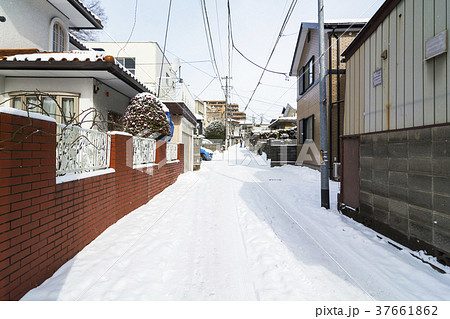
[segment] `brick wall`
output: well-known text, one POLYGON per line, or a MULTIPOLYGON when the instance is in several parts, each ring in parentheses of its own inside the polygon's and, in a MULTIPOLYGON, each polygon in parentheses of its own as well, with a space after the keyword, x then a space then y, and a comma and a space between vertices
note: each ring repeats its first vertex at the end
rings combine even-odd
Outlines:
POLYGON ((165 163, 165 143, 157 143, 157 158, 159 165, 139 170, 132 168, 132 137, 124 135, 112 135, 111 156, 111 173, 64 183, 56 183, 55 123, 42 120, 0 113, 0 300, 18 300, 29 290, 39 285, 107 228, 125 215, 144 204, 176 180, 183 171, 183 144, 178 144, 178 156, 179 162, 165 163))

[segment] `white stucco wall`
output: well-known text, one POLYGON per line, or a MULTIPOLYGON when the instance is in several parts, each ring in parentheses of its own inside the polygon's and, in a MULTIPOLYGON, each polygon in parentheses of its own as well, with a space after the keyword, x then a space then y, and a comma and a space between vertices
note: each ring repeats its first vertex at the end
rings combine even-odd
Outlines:
POLYGON ((183 118, 181 122, 181 131, 182 135, 181 138, 182 142, 184 145, 184 170, 185 172, 189 171, 193 171, 194 159, 194 153, 193 155, 194 148, 194 144, 193 135, 195 126, 184 118, 183 118))
POLYGON ((98 92, 93 95, 93 103, 97 109, 101 111, 105 119, 107 119, 107 112, 112 111, 123 115, 126 109, 129 104, 130 98, 124 95, 113 89, 105 84, 98 82, 96 82, 99 88, 98 92))
MULTIPOLYGON (((125 46, 126 43, 121 42, 117 43, 111 42, 86 42, 83 44, 90 48, 94 49, 102 48, 109 54, 115 57, 130 57, 136 59, 136 69, 135 74, 138 79, 152 89, 153 93, 157 93, 158 82, 160 75, 160 68, 162 60, 162 50, 156 42, 130 42, 125 46)), ((172 70, 169 62, 166 58, 163 70, 163 77, 167 74, 175 80, 176 75, 172 70)), ((175 100, 175 89, 172 88, 173 79, 170 79, 168 93, 172 98, 168 100, 175 100)), ((161 87, 166 88, 166 83, 165 78, 163 78, 161 82, 161 87)), ((162 90, 166 93, 166 89, 162 90)))
MULTIPOLYGON (((103 84, 99 83, 99 91, 94 95, 93 88, 94 83, 98 83, 94 78, 67 78, 63 80, 52 78, 41 78, 37 79, 31 78, 6 78, 4 81, 4 90, 1 92, 28 91, 33 91, 37 90, 45 92, 58 92, 75 93, 79 94, 79 114, 94 107, 101 112, 105 119, 107 119, 107 111, 110 110, 118 113, 123 114, 129 103, 129 98, 109 87, 103 84), (108 91, 109 96, 106 95, 108 91)), ((94 114, 91 112, 85 119, 86 123, 83 127, 90 127, 94 114)), ((0 77, 0 88, 2 88, 2 77, 0 77)))
POLYGON ((46 51, 50 50, 50 35, 51 37, 50 27, 52 19, 56 17, 61 20, 67 31, 68 20, 65 16, 46 1, 42 0, 2 0, 0 3, 0 14, 6 17, 6 22, 0 24, 0 49, 17 49, 36 48, 40 50, 46 51))
MULTIPOLYGON (((6 78, 5 83, 5 89, 7 92, 22 91, 34 91, 38 90, 44 92, 56 92, 75 93, 80 94, 79 99, 79 112, 89 109, 93 106, 93 79, 84 79, 86 78, 78 79, 79 78, 67 79, 67 78, 62 81, 58 78, 6 78)), ((92 120, 91 115, 86 120, 92 120)))

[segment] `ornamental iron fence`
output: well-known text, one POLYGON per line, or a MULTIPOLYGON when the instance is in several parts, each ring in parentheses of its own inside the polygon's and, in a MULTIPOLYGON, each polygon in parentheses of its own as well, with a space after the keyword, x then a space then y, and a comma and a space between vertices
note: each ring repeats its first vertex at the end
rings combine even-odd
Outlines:
POLYGON ((67 174, 75 174, 109 168, 110 162, 110 153, 111 139, 108 134, 94 130, 69 125, 57 124, 57 132, 58 140, 56 150, 56 175, 61 176, 67 174))
POLYGON ((172 143, 168 142, 167 144, 166 151, 166 157, 167 161, 174 161, 178 159, 178 144, 176 143, 172 143))
POLYGON ((138 165, 154 163, 156 156, 156 140, 152 139, 133 136, 133 164, 138 165))

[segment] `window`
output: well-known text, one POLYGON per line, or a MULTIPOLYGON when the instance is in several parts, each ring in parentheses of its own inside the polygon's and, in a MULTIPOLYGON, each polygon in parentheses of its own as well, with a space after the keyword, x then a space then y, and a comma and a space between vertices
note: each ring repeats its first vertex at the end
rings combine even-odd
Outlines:
POLYGON ((306 140, 313 140, 314 138, 314 115, 312 115, 307 118, 301 119, 299 122, 298 128, 299 140, 299 144, 304 144, 306 140))
POLYGON ((135 74, 136 69, 136 65, 135 58, 125 57, 118 57, 115 59, 133 74, 135 74))
POLYGON ((108 111, 108 131, 118 131, 122 130, 122 128, 120 124, 119 124, 123 115, 113 111, 108 111))
POLYGON ((10 93, 11 99, 11 107, 22 110, 26 110, 47 115, 55 119, 59 123, 69 123, 78 113, 78 109, 79 95, 72 93, 46 93, 24 92, 19 92, 15 93, 10 93))
POLYGON ((66 33, 64 29, 60 23, 56 22, 53 25, 53 36, 52 51, 55 52, 61 52, 65 51, 66 47, 66 33))
POLYGON ((313 85, 314 81, 314 57, 312 57, 305 66, 302 67, 300 71, 299 82, 299 95, 303 94, 313 85))

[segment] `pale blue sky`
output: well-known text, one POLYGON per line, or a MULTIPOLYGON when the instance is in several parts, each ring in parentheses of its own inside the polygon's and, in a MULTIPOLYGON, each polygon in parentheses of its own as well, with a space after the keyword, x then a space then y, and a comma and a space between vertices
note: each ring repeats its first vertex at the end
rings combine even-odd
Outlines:
MULTIPOLYGON (((264 66, 277 37, 291 0, 230 0, 233 23, 233 32, 236 46, 253 61, 264 66)), ((210 60, 202 18, 200 0, 172 0, 172 9, 167 44, 167 56, 171 62, 177 57, 187 61, 199 61, 210 60)), ((277 117, 286 103, 296 106, 296 79, 292 77, 287 82, 284 76, 271 74, 266 72, 258 89, 247 111, 248 118, 255 114, 265 114, 266 119, 277 117)), ((298 0, 296 7, 268 67, 272 70, 289 73, 300 24, 304 21, 317 21, 317 0, 298 0)), ((169 0, 138 0, 138 11, 136 25, 130 41, 156 41, 163 47, 166 22, 169 4, 169 0)), ((100 41, 126 41, 130 34, 134 19, 135 0, 102 0, 108 19, 104 32, 101 32, 100 41)), ((241 58, 235 51, 232 56, 232 89, 231 100, 243 109, 257 84, 262 71, 241 58)), ((206 0, 218 65, 221 77, 227 75, 227 14, 226 0, 206 0)), ((347 19, 370 18, 385 0, 325 0, 325 19, 347 19)), ((215 74, 210 62, 188 64, 183 62, 181 75, 194 97, 202 92, 215 74)), ((217 79, 199 96, 202 100, 223 100, 224 96, 217 79)))

